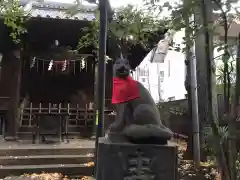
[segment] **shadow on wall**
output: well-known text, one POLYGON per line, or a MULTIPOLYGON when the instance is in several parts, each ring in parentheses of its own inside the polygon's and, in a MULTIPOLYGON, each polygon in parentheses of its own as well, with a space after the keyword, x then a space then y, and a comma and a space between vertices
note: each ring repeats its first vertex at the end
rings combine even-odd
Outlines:
MULTIPOLYGON (((188 116, 188 100, 186 99, 182 99, 184 100, 179 100, 159 103, 158 105, 163 123, 170 128, 173 132, 181 134, 188 136, 191 135, 192 124, 191 117, 188 116)), ((218 102, 218 109, 219 123, 224 125, 224 99, 222 94, 218 94, 217 98, 218 102)))
MULTIPOLYGON (((191 124, 191 118, 188 117, 188 100, 186 99, 182 99, 184 100, 179 100, 166 102, 162 102, 158 104, 158 105, 163 122, 175 132, 178 133, 179 131, 186 132, 188 131, 182 129, 187 129, 188 125, 191 124), (184 125, 185 127, 183 128, 182 126, 184 125)), ((218 94, 217 97, 218 106, 218 110, 219 122, 221 123, 224 119, 224 98, 223 94, 218 94)))
POLYGON ((188 103, 187 99, 182 99, 184 100, 179 100, 167 102, 162 102, 158 104, 159 110, 160 110, 161 118, 164 124, 168 127, 175 133, 176 133, 188 136, 192 133, 190 132, 191 128, 191 120, 188 115, 188 103))

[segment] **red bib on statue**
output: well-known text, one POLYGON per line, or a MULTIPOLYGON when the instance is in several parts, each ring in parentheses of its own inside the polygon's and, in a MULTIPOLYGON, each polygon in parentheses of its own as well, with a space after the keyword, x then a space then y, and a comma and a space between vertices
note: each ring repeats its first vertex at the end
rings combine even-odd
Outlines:
POLYGON ((112 104, 117 104, 126 102, 140 97, 139 89, 138 88, 137 81, 133 80, 129 75, 126 79, 124 79, 116 77, 113 78, 113 85, 112 100, 112 104))

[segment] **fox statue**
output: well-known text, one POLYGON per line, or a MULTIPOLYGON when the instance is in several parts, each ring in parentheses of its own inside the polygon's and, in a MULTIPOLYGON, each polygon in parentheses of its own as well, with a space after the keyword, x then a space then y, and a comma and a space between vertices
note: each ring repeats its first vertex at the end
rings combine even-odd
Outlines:
POLYGON ((107 136, 110 140, 119 139, 123 139, 132 143, 145 144, 167 144, 168 140, 172 139, 173 132, 168 128, 163 125, 158 108, 155 103, 153 99, 148 91, 142 84, 137 81, 133 80, 130 75, 130 65, 128 60, 123 58, 118 58, 115 62, 113 66, 113 82, 112 103, 116 105, 116 116, 114 122, 110 126, 107 136))

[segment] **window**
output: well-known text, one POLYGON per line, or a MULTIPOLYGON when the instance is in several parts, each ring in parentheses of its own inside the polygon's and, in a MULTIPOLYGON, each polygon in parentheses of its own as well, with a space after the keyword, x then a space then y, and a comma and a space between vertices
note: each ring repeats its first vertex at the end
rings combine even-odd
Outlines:
POLYGON ((142 78, 141 80, 143 83, 146 82, 146 78, 142 78))
POLYGON ((170 77, 170 73, 171 69, 170 64, 170 59, 168 62, 168 77, 170 77))
POLYGON ((149 76, 149 71, 145 69, 139 69, 139 76, 149 76))
POLYGON ((163 78, 164 78, 164 71, 160 71, 160 77, 163 78))
POLYGON ((164 80, 164 71, 160 71, 159 74, 160 78, 160 82, 163 82, 164 80))

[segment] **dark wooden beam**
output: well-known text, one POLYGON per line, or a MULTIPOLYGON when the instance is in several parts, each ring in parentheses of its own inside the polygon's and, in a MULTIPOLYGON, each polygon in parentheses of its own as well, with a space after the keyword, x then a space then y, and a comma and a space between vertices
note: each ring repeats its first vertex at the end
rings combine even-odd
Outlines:
POLYGON ((21 77, 21 71, 22 67, 21 50, 19 49, 8 52, 10 53, 8 57, 9 57, 9 61, 11 61, 11 68, 12 74, 11 79, 8 80, 11 82, 11 83, 9 91, 10 91, 10 98, 9 105, 7 113, 6 130, 6 135, 5 139, 10 141, 18 139, 16 138, 19 124, 18 113, 19 105, 20 101, 20 97, 21 77))

